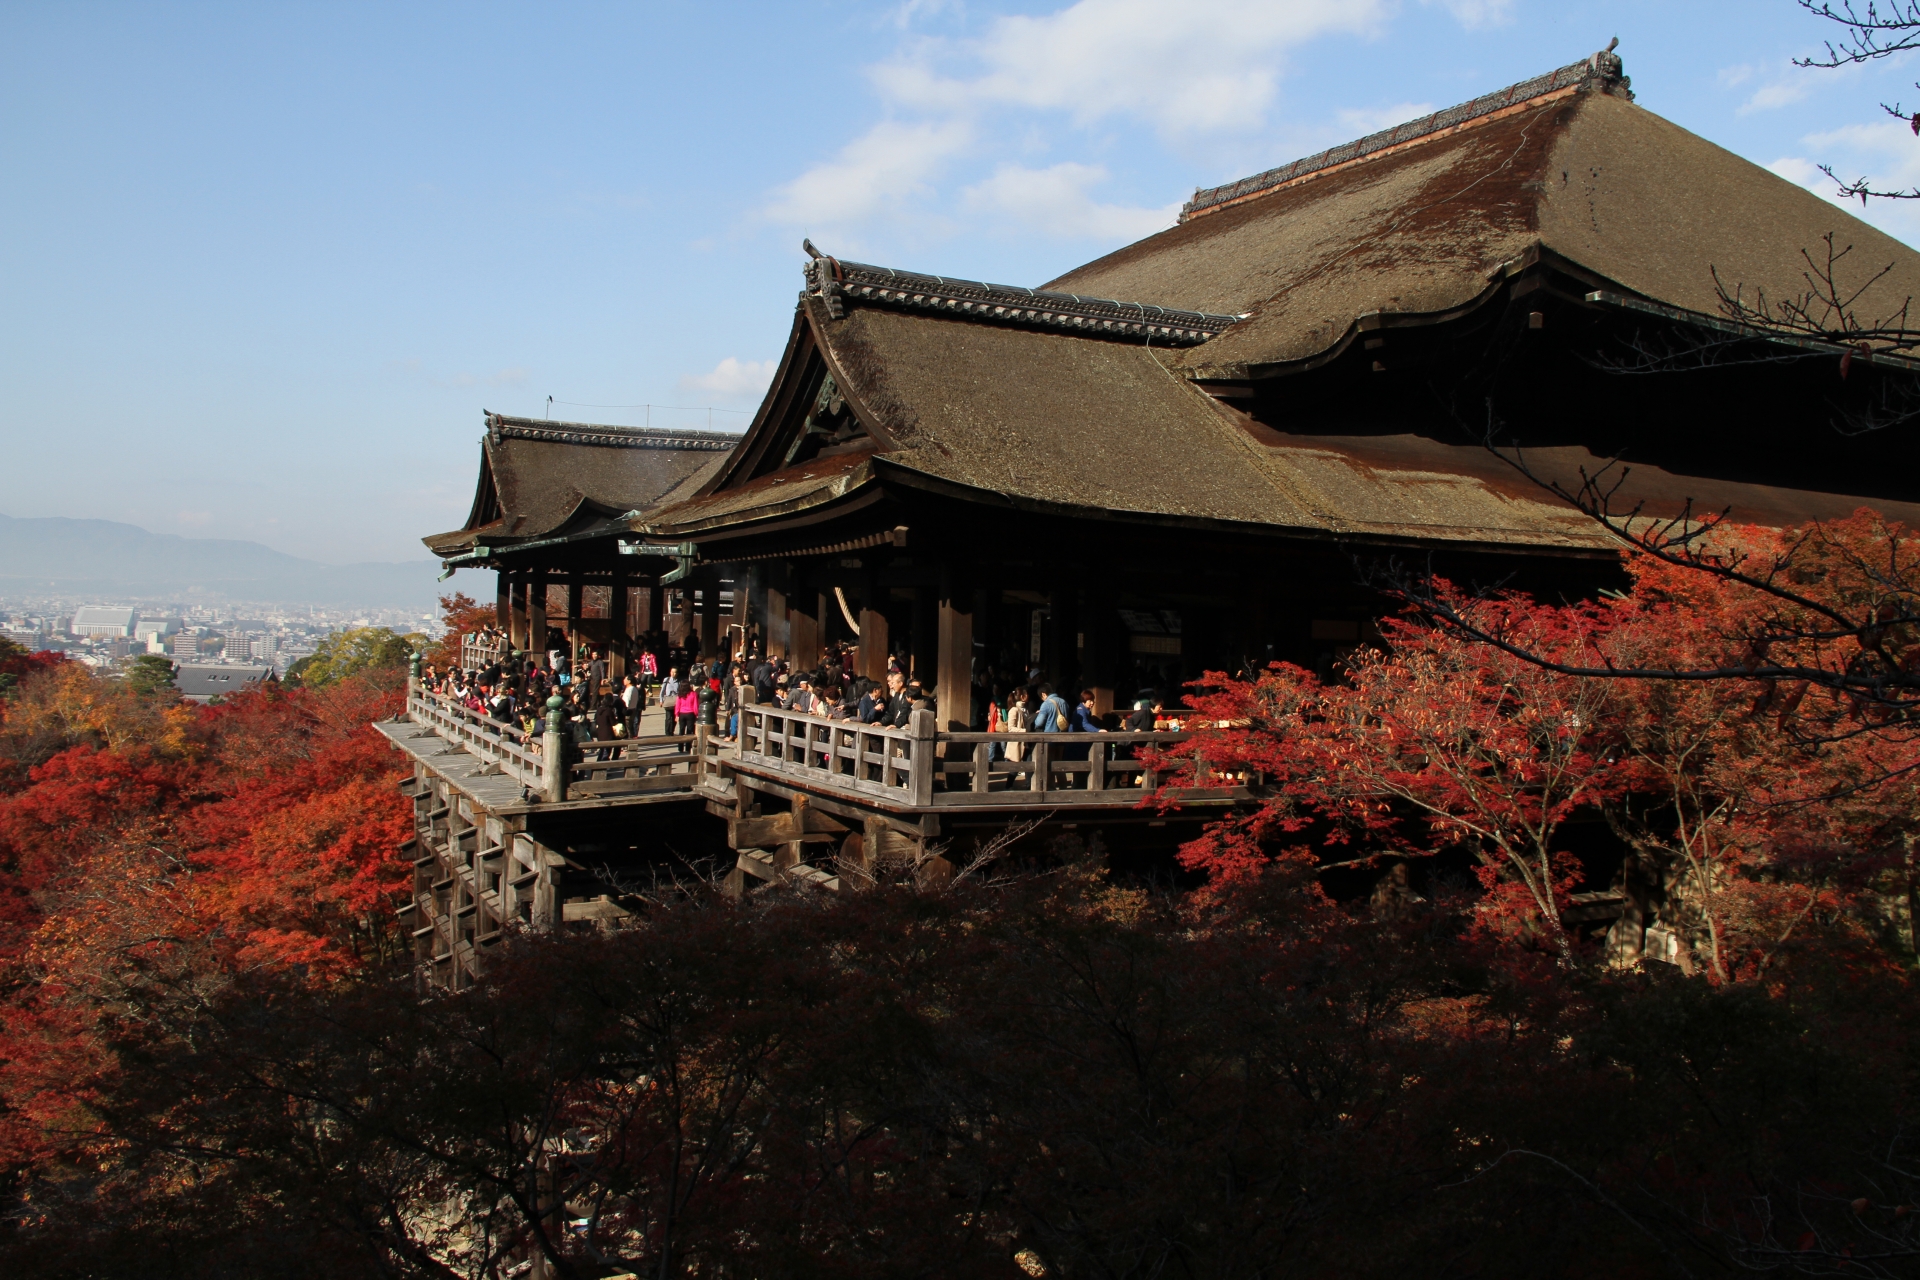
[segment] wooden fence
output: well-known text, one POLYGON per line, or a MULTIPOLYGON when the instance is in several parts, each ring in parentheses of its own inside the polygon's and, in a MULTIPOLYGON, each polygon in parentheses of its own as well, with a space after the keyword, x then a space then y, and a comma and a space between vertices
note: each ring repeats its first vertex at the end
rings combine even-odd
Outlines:
MULTIPOLYGON (((1159 787, 1161 780, 1136 754, 1141 747, 1176 744, 1191 737, 1185 732, 1025 733, 1010 732, 937 732, 933 712, 915 712, 907 728, 890 728, 754 706, 742 707, 740 729, 731 754, 735 764, 752 772, 770 774, 819 792, 874 800, 914 809, 1132 806, 1159 787)), ((1193 795, 1223 798, 1246 794, 1243 786, 1194 790, 1193 795)))
MULTIPOLYGON (((694 734, 596 740, 575 747, 561 735, 529 734, 441 695, 415 688, 408 697, 409 718, 516 780, 547 802, 691 790, 734 769, 783 781, 810 791, 906 810, 1132 807, 1157 790, 1163 781, 1139 756, 1139 750, 1187 741, 1185 732, 1026 733, 936 732, 933 712, 915 712, 907 728, 892 728, 750 705, 741 708, 739 734, 730 744, 703 727, 694 734), (570 760, 559 776, 552 769, 556 757, 570 760)), ((1225 785, 1183 789, 1172 799, 1223 801, 1250 795, 1242 779, 1220 779, 1225 785)))
POLYGON ((548 802, 627 794, 691 790, 709 753, 700 751, 702 735, 673 735, 601 740, 575 745, 563 736, 527 733, 446 696, 415 687, 408 696, 408 718, 521 783, 548 802), (565 771, 564 786, 550 766, 553 759, 574 756, 565 771))

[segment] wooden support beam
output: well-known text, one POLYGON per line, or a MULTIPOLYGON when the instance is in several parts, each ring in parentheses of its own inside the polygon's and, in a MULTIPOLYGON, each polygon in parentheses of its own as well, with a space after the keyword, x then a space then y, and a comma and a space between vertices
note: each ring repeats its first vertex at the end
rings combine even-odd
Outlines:
POLYGON ((504 632, 509 631, 512 623, 511 588, 511 576, 506 570, 496 572, 496 591, 495 614, 496 625, 504 632))
POLYGON ((629 581, 625 576, 617 574, 610 589, 609 617, 611 641, 607 649, 608 671, 609 677, 617 691, 626 672, 626 659, 630 638, 629 581))
POLYGON ((807 825, 809 798, 803 794, 794 797, 791 803, 792 807, 789 817, 794 834, 793 838, 776 850, 775 863, 776 870, 783 872, 802 863, 805 856, 805 832, 807 825))
POLYGON ((789 660, 797 670, 809 670, 819 661, 821 650, 818 613, 808 613, 807 608, 817 609, 817 597, 801 592, 789 603, 788 626, 789 660), (810 604, 804 608, 801 603, 804 599, 810 604))
POLYGON ((869 606, 862 609, 859 615, 860 631, 857 664, 857 674, 884 686, 890 653, 888 623, 884 614, 869 606))
POLYGON ((584 614, 584 583, 579 572, 570 572, 566 579, 565 626, 568 636, 567 649, 570 662, 577 666, 580 648, 580 621, 584 614))
POLYGON ((544 570, 535 569, 531 573, 528 588, 528 620, 529 632, 527 649, 536 655, 542 666, 546 665, 548 619, 547 610, 548 580, 544 570))
POLYGON ((718 653, 721 643, 719 632, 719 587, 717 575, 710 575, 700 589, 699 635, 701 656, 711 658, 718 653))
POLYGON ((527 618, 527 581, 525 572, 515 572, 510 577, 510 623, 509 634, 510 644, 513 649, 524 651, 530 648, 527 638, 528 623, 527 618))
POLYGON ((766 591, 766 640, 766 656, 780 658, 790 657, 790 618, 785 594, 781 590, 769 587, 766 591))
POLYGON ((973 619, 971 612, 962 612, 957 601, 944 599, 939 602, 937 674, 935 684, 940 728, 947 731, 968 731, 972 726, 971 702, 972 694, 973 619))

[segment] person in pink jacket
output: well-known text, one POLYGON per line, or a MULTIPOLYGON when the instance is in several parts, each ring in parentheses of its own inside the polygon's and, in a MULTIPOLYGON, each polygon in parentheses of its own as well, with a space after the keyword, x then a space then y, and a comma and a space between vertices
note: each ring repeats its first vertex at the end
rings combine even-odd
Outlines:
POLYGON ((677 720, 677 732, 682 735, 689 735, 693 733, 699 707, 698 688, 691 680, 683 684, 680 694, 673 705, 677 720))

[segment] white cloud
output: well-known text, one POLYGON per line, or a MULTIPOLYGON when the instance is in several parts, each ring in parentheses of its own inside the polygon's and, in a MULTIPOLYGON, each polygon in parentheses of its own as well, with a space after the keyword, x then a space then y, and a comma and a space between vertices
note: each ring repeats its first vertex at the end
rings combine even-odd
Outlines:
POLYGON ((720 361, 711 371, 704 374, 681 376, 678 385, 680 391, 697 393, 721 400, 737 400, 756 399, 764 394, 776 370, 777 361, 744 361, 730 356, 720 361))
MULTIPOLYGON (((1471 29, 1504 24, 1510 20, 1513 0, 1438 0, 1462 26, 1471 29)), ((1430 6, 1436 0, 1422 0, 1430 6)))
POLYGON ((1739 114, 1744 115, 1756 111, 1773 109, 1798 103, 1806 99, 1810 92, 1810 84, 1804 77, 1784 76, 1762 85, 1752 93, 1739 109, 1739 114))
POLYGON ((1064 161, 1041 170, 1005 163, 989 178, 963 190, 963 205, 970 213, 1005 216, 1051 237, 1133 241, 1174 224, 1181 206, 1177 201, 1159 209, 1097 203, 1089 191, 1110 176, 1104 167, 1064 161))
POLYGON ((764 213, 774 221, 810 228, 830 227, 863 221, 889 206, 896 206, 930 191, 929 180, 972 141, 972 127, 964 120, 912 124, 883 121, 846 146, 835 159, 817 165, 777 190, 764 213))
POLYGON ((984 37, 967 42, 925 41, 901 57, 870 70, 881 95, 900 106, 955 115, 990 105, 1064 111, 1081 125, 1116 115, 1136 117, 1169 134, 1253 127, 1261 122, 1275 95, 1282 56, 1292 48, 1328 33, 1371 33, 1388 10, 1385 0, 1081 0, 1068 8, 1043 16, 1007 16, 996 19, 984 37), (977 75, 952 75, 940 68, 953 59, 976 65, 977 75))
MULTIPOLYGON (((1908 190, 1920 188, 1920 144, 1908 123, 1890 118, 1881 122, 1844 126, 1838 129, 1811 134, 1803 139, 1809 149, 1847 178, 1866 175, 1876 190, 1908 190)), ((1849 206, 1858 214, 1880 225, 1901 227, 1903 234, 1911 235, 1918 220, 1910 203, 1880 200, 1865 210, 1856 201, 1849 206)), ((1831 195, 1834 183, 1828 182, 1824 194, 1831 195)))
POLYGON ((1833 184, 1813 161, 1800 157, 1783 157, 1765 166, 1770 171, 1796 184, 1812 190, 1820 191, 1823 183, 1829 191, 1833 184))
POLYGON ((1908 124, 1890 118, 1882 122, 1852 125, 1808 135, 1802 139, 1809 155, 1783 157, 1766 166, 1771 171, 1813 191, 1873 225, 1911 242, 1920 236, 1920 211, 1913 201, 1841 199, 1836 193, 1838 184, 1819 169, 1818 164, 1830 164, 1844 179, 1867 178, 1875 189, 1896 191, 1920 188, 1920 145, 1908 124))

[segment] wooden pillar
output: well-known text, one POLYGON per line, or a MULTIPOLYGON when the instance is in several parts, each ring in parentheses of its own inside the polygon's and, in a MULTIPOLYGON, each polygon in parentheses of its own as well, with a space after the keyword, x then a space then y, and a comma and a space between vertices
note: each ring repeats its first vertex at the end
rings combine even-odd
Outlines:
POLYGON ((511 577, 507 571, 501 570, 496 573, 496 624, 501 631, 506 632, 510 630, 512 618, 511 601, 511 577))
POLYGON ((939 726, 942 731, 968 731, 971 727, 973 632, 973 616, 968 602, 942 598, 938 606, 938 646, 936 687, 939 726))
POLYGON ((626 656, 630 638, 629 625, 629 583, 625 576, 616 572, 610 591, 609 616, 610 642, 607 647, 607 656, 609 677, 617 691, 626 672, 626 656))
POLYGON ((749 620, 748 611, 750 571, 744 567, 735 571, 735 575, 726 585, 732 590, 729 611, 720 617, 722 647, 730 651, 737 647, 740 657, 744 658, 746 652, 749 620))
POLYGON ((528 650, 536 655, 542 666, 547 665, 546 650, 548 581, 545 570, 535 569, 530 574, 528 592, 528 623, 529 633, 528 650))
POLYGON ((528 586, 526 573, 522 571, 513 574, 510 583, 510 640, 512 648, 523 651, 532 647, 528 642, 528 586))
POLYGON ((686 611, 687 589, 682 585, 666 588, 666 600, 663 618, 666 635, 670 644, 677 646, 686 638, 688 618, 686 611))
POLYGON ((886 616, 870 604, 859 613, 860 632, 856 674, 883 685, 886 678, 889 654, 889 629, 886 616))
POLYGON ((785 594, 777 588, 767 588, 765 597, 766 655, 770 658, 784 658, 789 656, 790 650, 789 638, 790 624, 785 594))
POLYGON ((699 621, 701 652, 703 657, 711 658, 718 653, 721 641, 719 633, 719 583, 717 574, 708 578, 701 588, 699 621))
POLYGON ((578 658, 580 622, 584 612, 583 601, 583 584, 580 575, 576 572, 567 574, 566 585, 565 622, 569 660, 577 663, 578 658))
POLYGON ((810 670, 818 662, 820 655, 819 620, 817 612, 809 613, 806 608, 817 609, 817 595, 798 593, 789 604, 788 617, 789 660, 797 670, 810 670))

